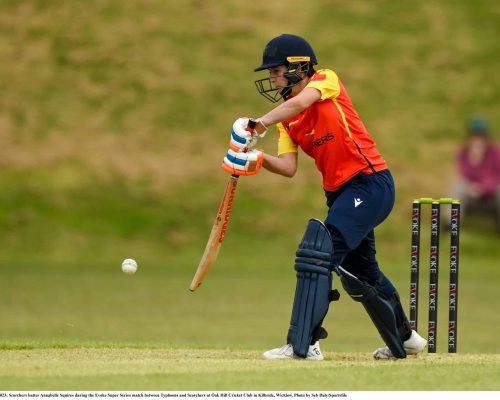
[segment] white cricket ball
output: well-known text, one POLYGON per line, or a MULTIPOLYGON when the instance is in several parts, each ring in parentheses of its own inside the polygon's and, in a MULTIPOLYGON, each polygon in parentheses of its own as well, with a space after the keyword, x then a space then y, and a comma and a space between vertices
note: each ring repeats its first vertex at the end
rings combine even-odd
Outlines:
POLYGON ((138 266, 136 261, 132 259, 125 259, 122 263, 122 271, 126 274, 134 274, 137 270, 138 266))

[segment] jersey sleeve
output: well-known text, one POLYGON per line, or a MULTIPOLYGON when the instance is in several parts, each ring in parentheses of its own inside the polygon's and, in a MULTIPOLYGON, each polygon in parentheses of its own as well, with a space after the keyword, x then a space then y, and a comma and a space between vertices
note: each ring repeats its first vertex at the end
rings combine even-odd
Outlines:
POLYGON ((282 123, 277 123, 278 137, 278 156, 282 154, 293 152, 298 152, 298 146, 287 133, 282 123))
POLYGON ((331 70, 327 69, 321 69, 316 72, 311 78, 309 82, 306 87, 314 88, 320 91, 321 95, 320 102, 326 99, 335 98, 340 94, 340 88, 339 79, 335 72, 331 70))

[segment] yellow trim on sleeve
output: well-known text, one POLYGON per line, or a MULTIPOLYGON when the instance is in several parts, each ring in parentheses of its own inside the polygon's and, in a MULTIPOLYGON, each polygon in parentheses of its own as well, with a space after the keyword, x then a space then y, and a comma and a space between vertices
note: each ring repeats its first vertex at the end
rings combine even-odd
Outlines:
POLYGON ((328 99, 335 99, 340 93, 340 86, 339 79, 335 72, 331 70, 327 69, 321 69, 316 72, 311 79, 312 79, 307 85, 306 87, 314 88, 321 92, 321 96, 320 101, 328 99), (321 80, 317 79, 323 77, 321 76, 325 76, 325 78, 321 80))
POLYGON ((293 152, 298 153, 298 146, 287 133, 282 123, 276 124, 278 132, 278 156, 282 154, 293 152))

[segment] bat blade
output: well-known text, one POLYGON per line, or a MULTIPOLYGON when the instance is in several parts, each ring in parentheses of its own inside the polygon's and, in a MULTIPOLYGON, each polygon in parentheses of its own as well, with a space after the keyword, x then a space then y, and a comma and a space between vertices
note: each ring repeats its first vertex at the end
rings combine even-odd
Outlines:
POLYGON ((217 216, 214 223, 204 252, 189 289, 193 292, 199 287, 212 268, 216 260, 226 233, 228 223, 234 198, 238 182, 238 176, 232 175, 228 180, 217 214, 217 216))

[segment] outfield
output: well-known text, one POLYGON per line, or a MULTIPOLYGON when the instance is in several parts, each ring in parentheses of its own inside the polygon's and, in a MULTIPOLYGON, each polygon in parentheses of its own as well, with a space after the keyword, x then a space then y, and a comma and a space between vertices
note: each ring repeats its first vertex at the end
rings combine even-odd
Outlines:
MULTIPOLYGON (((5 0, 0 3, 0 57, 16 62, 0 62, 0 188, 0 390, 45 389, 232 390, 500 390, 498 293, 500 248, 489 221, 466 221, 461 237, 458 355, 446 355, 447 299, 447 238, 443 236, 437 357, 424 355, 399 362, 374 362, 369 356, 382 342, 362 307, 343 293, 324 321, 330 336, 321 343, 327 361, 268 363, 259 359, 262 352, 285 342, 295 281, 293 268, 294 254, 309 218, 323 218, 326 211, 318 174, 311 160, 300 154, 298 174, 291 180, 265 173, 240 181, 226 238, 213 273, 194 294, 187 289, 203 251, 227 177, 219 165, 227 147, 230 125, 239 115, 260 115, 271 107, 254 89, 254 69, 269 38, 285 32, 302 34, 313 43, 322 67, 334 68, 347 87, 355 106, 391 168, 397 187, 396 205, 390 218, 377 230, 378 260, 396 285, 407 308, 409 285, 410 208, 413 197, 447 197, 453 177, 453 157, 464 135, 464 123, 471 114, 482 114, 490 121, 495 135, 500 128, 498 73, 500 3, 486 0, 465 2, 424 0, 413 3, 390 1, 287 2, 287 13, 280 2, 190 1, 180 8, 177 0, 120 1, 116 0, 61 1, 5 0), (124 275, 119 268, 124 258, 136 258, 140 268, 135 276, 124 275)), ((420 332, 425 334, 427 321, 428 245, 422 247, 420 332)), ((258 144, 270 153, 276 152, 276 134, 273 130, 258 144)), ((427 241, 428 218, 425 214, 422 238, 427 241)))
MULTIPOLYGON (((446 355, 447 293, 440 292, 440 329, 438 333, 438 355, 424 355, 397 362, 376 362, 370 359, 371 351, 382 343, 363 309, 342 292, 341 301, 333 304, 325 324, 331 335, 321 344, 326 356, 326 362, 264 362, 260 353, 271 346, 281 345, 287 328, 294 278, 291 267, 267 254, 268 243, 254 242, 256 256, 250 260, 237 259, 230 250, 238 247, 237 240, 229 236, 214 272, 196 293, 190 293, 188 287, 199 254, 182 254, 178 260, 166 254, 164 263, 141 262, 137 275, 127 276, 120 271, 119 263, 86 266, 30 265, 11 267, 0 284, 2 325, 0 347, 0 390, 10 389, 195 390, 438 390, 499 390, 500 386, 496 378, 500 369, 497 306, 489 300, 496 289, 495 277, 499 277, 494 258, 475 261, 465 244, 462 261, 458 343, 459 351, 457 355, 446 355)), ((391 274, 400 288, 406 305, 409 274, 409 266, 402 264, 388 265, 391 274)), ((423 332, 426 328, 425 282, 423 278, 420 322, 423 332)), ((444 265, 440 276, 445 289, 447 278, 444 265)))

